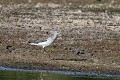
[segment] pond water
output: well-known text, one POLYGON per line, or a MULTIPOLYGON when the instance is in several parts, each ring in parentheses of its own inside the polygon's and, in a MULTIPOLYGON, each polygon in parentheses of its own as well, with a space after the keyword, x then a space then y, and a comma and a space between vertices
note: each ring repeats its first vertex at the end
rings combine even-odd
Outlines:
POLYGON ((18 69, 8 68, 0 67, 0 80, 120 80, 120 76, 119 78, 116 74, 116 77, 111 75, 106 75, 98 76, 97 74, 91 73, 92 74, 82 72, 78 72, 62 71, 52 71, 48 70, 50 71, 46 70, 28 70, 18 69))

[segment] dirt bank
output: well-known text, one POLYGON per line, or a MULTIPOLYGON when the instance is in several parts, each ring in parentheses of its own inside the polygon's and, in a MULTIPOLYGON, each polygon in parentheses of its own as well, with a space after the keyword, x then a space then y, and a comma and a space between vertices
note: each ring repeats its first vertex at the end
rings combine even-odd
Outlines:
POLYGON ((118 13, 96 12, 87 11, 87 12, 80 8, 76 8, 72 9, 68 6, 57 4, 50 3, 48 4, 44 4, 40 3, 36 5, 34 4, 28 4, 6 5, 8 6, 1 5, 0 10, 0 65, 6 66, 17 67, 35 69, 59 69, 66 70, 87 71, 101 72, 114 73, 120 73, 120 14, 118 13), (48 37, 53 30, 56 30, 61 32, 57 39, 53 45, 49 47, 47 47, 45 52, 43 52, 41 47, 33 46, 27 44, 28 41, 35 40, 48 37))

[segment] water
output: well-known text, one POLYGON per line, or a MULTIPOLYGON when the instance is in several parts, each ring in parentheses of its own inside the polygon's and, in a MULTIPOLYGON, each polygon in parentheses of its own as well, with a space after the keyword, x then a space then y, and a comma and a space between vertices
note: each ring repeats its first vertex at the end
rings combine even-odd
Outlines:
POLYGON ((116 77, 111 75, 105 75, 105 74, 101 76, 96 75, 98 74, 92 74, 94 73, 91 74, 82 72, 78 72, 62 71, 54 71, 38 70, 28 70, 18 69, 8 68, 0 67, 0 80, 120 80, 120 79, 116 74, 116 77))

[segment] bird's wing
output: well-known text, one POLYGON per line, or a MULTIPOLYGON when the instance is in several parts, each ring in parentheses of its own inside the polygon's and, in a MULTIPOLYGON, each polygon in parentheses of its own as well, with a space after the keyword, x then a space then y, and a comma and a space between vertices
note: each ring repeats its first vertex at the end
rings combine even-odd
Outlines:
POLYGON ((38 43, 48 41, 44 39, 40 39, 42 40, 36 40, 35 43, 38 43))
POLYGON ((39 44, 37 43, 48 41, 44 39, 41 39, 37 40, 30 41, 27 43, 34 43, 39 44))

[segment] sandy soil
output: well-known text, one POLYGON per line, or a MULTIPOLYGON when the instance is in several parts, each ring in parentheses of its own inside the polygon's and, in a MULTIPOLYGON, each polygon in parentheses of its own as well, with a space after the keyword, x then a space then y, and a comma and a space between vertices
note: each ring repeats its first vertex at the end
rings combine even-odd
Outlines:
POLYGON ((118 13, 113 13, 109 14, 105 12, 87 12, 80 9, 79 8, 75 9, 71 9, 70 6, 50 3, 48 4, 39 3, 37 4, 22 4, 6 5, 8 6, 2 5, 0 7, 0 65, 5 66, 24 68, 35 69, 49 69, 64 70, 85 71, 104 72, 109 73, 120 73, 120 14, 118 13), (46 51, 44 52, 43 52, 41 47, 33 46, 29 45, 27 41, 37 40, 42 38, 46 38, 51 35, 51 31, 55 31, 54 30, 60 31, 61 33, 58 37, 54 44, 49 47, 46 47, 46 51))

